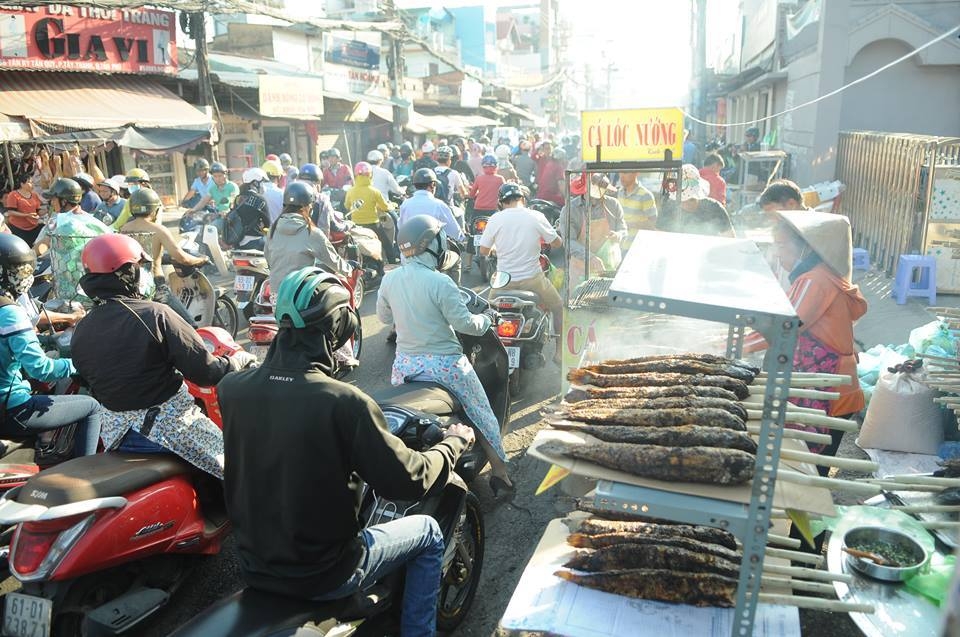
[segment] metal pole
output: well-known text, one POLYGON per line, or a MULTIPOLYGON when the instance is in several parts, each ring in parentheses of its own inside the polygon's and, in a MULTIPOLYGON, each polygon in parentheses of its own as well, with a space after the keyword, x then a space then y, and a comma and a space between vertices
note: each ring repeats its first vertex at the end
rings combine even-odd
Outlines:
POLYGON ((8 140, 5 144, 5 162, 7 170, 7 180, 10 186, 10 189, 13 190, 16 186, 13 173, 12 164, 10 157, 10 143, 8 140))

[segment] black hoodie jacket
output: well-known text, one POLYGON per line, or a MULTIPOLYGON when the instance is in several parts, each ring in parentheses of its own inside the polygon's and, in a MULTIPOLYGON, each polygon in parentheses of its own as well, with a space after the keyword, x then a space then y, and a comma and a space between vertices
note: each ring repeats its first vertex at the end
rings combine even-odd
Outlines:
POLYGON ((319 334, 281 329, 260 368, 229 375, 217 386, 224 422, 226 499, 245 579, 254 588, 299 597, 315 597, 335 589, 351 577, 363 555, 358 518, 362 481, 369 482, 380 496, 393 499, 414 500, 422 498, 435 483, 443 485, 467 443, 459 437, 449 437, 422 454, 411 450, 389 432, 383 414, 375 402, 357 388, 326 375, 331 354, 319 334))

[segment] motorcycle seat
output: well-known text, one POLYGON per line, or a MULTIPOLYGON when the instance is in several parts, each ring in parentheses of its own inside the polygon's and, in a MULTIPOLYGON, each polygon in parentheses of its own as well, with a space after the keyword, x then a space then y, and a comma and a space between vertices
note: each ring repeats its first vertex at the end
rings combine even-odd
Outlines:
POLYGON ((491 297, 491 301, 503 297, 512 297, 524 301, 530 302, 535 304, 539 302, 539 297, 536 293, 524 290, 519 290, 513 289, 511 290, 503 290, 495 292, 491 297))
POLYGON ((50 468, 38 474, 27 482, 16 497, 16 501, 23 504, 36 504, 49 507, 98 498, 124 495, 171 477, 196 471, 190 464, 173 454, 138 454, 115 452, 106 452, 73 459, 50 468))
POLYGON ((429 382, 409 382, 374 394, 374 400, 381 405, 391 405, 419 411, 438 416, 445 416, 460 412, 461 406, 457 398, 445 388, 437 383, 429 382))

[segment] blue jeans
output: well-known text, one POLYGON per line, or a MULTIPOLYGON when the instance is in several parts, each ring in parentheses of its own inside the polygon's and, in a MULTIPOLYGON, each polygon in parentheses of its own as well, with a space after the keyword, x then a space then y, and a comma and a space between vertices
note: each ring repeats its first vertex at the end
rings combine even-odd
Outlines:
POLYGON ((21 436, 28 432, 39 432, 51 430, 77 422, 77 427, 74 440, 74 456, 91 455, 97 452, 101 428, 99 404, 93 397, 86 395, 34 395, 27 402, 7 410, 6 417, 0 425, 0 434, 21 436))
POLYGON ((335 590, 315 599, 320 600, 342 599, 371 586, 386 575, 401 567, 406 566, 406 570, 401 622, 401 637, 433 637, 436 633, 436 615, 444 551, 445 547, 443 535, 436 521, 428 515, 413 515, 401 519, 363 529, 360 535, 366 548, 365 556, 351 578, 335 590))
POLYGON ((133 430, 128 430, 117 447, 116 451, 141 454, 162 453, 175 453, 170 450, 152 441, 138 432, 133 430))

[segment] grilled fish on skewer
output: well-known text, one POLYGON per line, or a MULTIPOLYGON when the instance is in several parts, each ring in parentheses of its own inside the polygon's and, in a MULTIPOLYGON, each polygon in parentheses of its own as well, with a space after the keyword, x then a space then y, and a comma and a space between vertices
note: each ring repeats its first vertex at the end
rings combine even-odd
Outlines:
POLYGON ((541 444, 539 449, 543 454, 565 456, 584 460, 610 469, 622 471, 636 476, 668 481, 679 481, 725 485, 742 484, 750 480, 753 476, 756 459, 754 455, 740 450, 711 447, 671 447, 607 442, 588 444, 573 444, 556 441, 541 444))
POLYGON ((713 573, 734 578, 738 577, 740 567, 737 563, 709 554, 677 547, 648 544, 621 544, 603 548, 592 552, 581 552, 565 563, 563 567, 588 572, 602 572, 621 569, 667 569, 678 571, 705 573, 713 573))
POLYGON ((600 509, 583 500, 578 498, 576 501, 577 511, 588 513, 595 517, 607 520, 616 521, 638 521, 656 524, 670 525, 681 523, 673 521, 635 514, 627 511, 609 511, 600 509))
POLYGON ((749 417, 747 409, 738 401, 719 398, 697 397, 667 397, 654 399, 620 398, 591 399, 560 406, 560 411, 570 415, 571 419, 576 420, 576 414, 586 410, 601 408, 658 409, 701 408, 711 408, 722 409, 746 422, 749 417))
POLYGON ((737 546, 735 538, 732 534, 726 531, 712 527, 698 525, 678 524, 663 525, 637 521, 613 521, 596 518, 591 518, 581 521, 578 529, 579 533, 597 535, 620 532, 642 534, 666 537, 685 537, 703 542, 715 544, 734 550, 737 546))
POLYGON ((745 361, 737 359, 732 359, 722 356, 710 354, 696 353, 682 353, 680 354, 652 355, 648 356, 635 357, 627 359, 610 359, 602 361, 601 364, 612 365, 619 365, 641 363, 654 361, 673 360, 681 360, 694 361, 708 364, 737 366, 752 372, 755 374, 760 373, 761 369, 745 361))
POLYGON ((590 385, 586 385, 570 389, 564 399, 568 403, 573 403, 584 400, 593 399, 621 398, 650 399, 673 397, 698 397, 721 398, 731 400, 737 400, 737 395, 732 391, 719 387, 704 385, 685 385, 634 387, 602 387, 590 385))
POLYGON ((741 558, 739 552, 712 542, 678 536, 664 535, 653 535, 641 533, 623 532, 612 532, 595 535, 578 532, 568 536, 567 543, 574 547, 598 549, 625 544, 651 544, 661 546, 671 546, 685 549, 696 552, 709 554, 733 563, 739 564, 741 558))
POLYGON ((728 429, 734 431, 746 431, 746 422, 724 410, 712 408, 686 409, 662 409, 658 410, 605 407, 599 408, 578 410, 573 418, 578 421, 604 425, 629 425, 645 427, 670 427, 686 425, 695 425, 728 429))
POLYGON ((750 394, 748 383, 728 376, 693 374, 663 373, 611 374, 599 374, 585 369, 572 369, 568 374, 568 380, 581 384, 587 384, 605 387, 633 387, 656 386, 689 385, 706 385, 724 388, 735 393, 738 399, 746 399, 750 394))
POLYGON ((554 574, 563 579, 585 587, 630 597, 699 606, 730 607, 734 605, 738 579, 713 574, 695 573, 662 569, 629 569, 581 575, 567 571, 558 571, 554 574))
POLYGON ((750 453, 756 453, 757 444, 747 433, 714 427, 707 427, 695 425, 686 425, 671 427, 647 427, 608 425, 596 425, 558 422, 551 425, 555 429, 581 432, 605 442, 612 442, 666 446, 671 447, 687 447, 698 446, 737 449, 750 453))
POLYGON ((668 373, 697 374, 727 376, 749 383, 755 379, 756 373, 742 367, 730 365, 710 363, 689 359, 681 359, 666 358, 648 361, 605 361, 598 364, 586 366, 581 369, 603 374, 647 373, 668 373))

